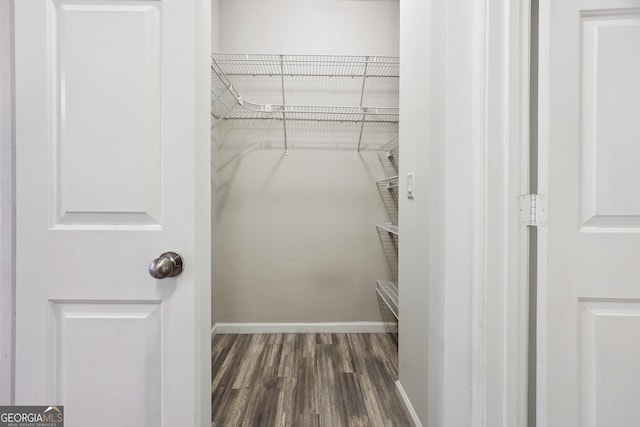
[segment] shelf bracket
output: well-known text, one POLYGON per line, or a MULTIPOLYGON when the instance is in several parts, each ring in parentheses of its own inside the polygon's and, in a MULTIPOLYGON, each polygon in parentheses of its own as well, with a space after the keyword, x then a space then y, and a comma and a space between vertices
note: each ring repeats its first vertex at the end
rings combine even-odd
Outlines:
POLYGON ((363 133, 366 115, 366 113, 363 113, 362 118, 358 144, 356 154, 358 157, 360 154, 360 150, 363 133))
MULTIPOLYGON (((364 93, 366 84, 368 67, 370 58, 368 55, 365 59, 365 65, 363 74, 363 78, 361 90, 360 103, 359 105, 362 110, 363 105, 364 93)), ((366 116, 366 112, 363 111, 362 120, 357 149, 356 154, 358 157, 360 154, 360 150, 362 139, 365 121, 366 116)))
POLYGON ((281 82, 283 111, 282 112, 283 123, 284 139, 284 143, 285 147, 284 156, 288 156, 287 126, 286 128, 286 112, 285 114, 286 106, 285 98, 284 77, 283 55, 280 55, 281 80, 281 82))

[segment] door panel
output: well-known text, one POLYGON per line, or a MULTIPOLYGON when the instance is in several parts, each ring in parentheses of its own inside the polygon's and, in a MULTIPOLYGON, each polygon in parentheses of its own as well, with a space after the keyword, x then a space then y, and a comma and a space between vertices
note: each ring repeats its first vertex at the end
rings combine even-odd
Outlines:
POLYGON ((582 166, 582 230, 587 231, 640 231, 640 198, 629 196, 639 189, 638 180, 640 173, 637 163, 640 158, 640 146, 637 142, 637 137, 640 133, 640 123, 637 105, 640 98, 640 85, 636 84, 640 72, 640 55, 636 54, 640 46, 640 16, 636 10, 625 11, 616 10, 584 14, 581 19, 582 45, 582 62, 581 66, 582 84, 582 111, 581 124, 583 161, 582 166))
POLYGON ((640 397, 640 390, 637 386, 637 380, 640 376, 640 360, 637 356, 640 352, 640 301, 625 301, 586 300, 579 303, 580 325, 580 353, 582 357, 580 368, 580 400, 582 425, 586 427, 632 425, 638 414, 636 407, 640 397))
POLYGON ((640 288, 637 284, 640 276, 640 145, 640 14, 640 1, 616 0, 541 1, 540 117, 541 191, 548 194, 548 224, 540 230, 538 328, 538 421, 541 426, 633 426, 640 417, 636 381, 640 374, 640 363, 635 356, 640 349, 640 288))
POLYGON ((51 329, 49 333, 55 363, 51 371, 50 383, 58 386, 54 392, 60 400, 72 404, 65 413, 67 425, 86 425, 87 420, 95 424, 94 417, 104 411, 106 406, 128 415, 117 425, 128 426, 160 425, 161 393, 161 345, 159 332, 161 328, 161 303, 142 304, 117 302, 105 303, 51 301, 51 329), (96 369, 77 369, 90 366, 96 369))
POLYGON ((55 215, 54 225, 74 226, 159 224, 160 218, 160 41, 159 2, 146 2, 142 4, 106 1, 86 4, 66 1, 56 2, 49 24, 52 43, 53 71, 57 77, 52 89, 55 93, 51 107, 56 119, 57 132, 52 141, 53 164, 50 170, 56 175, 51 178, 55 215))
POLYGON ((202 268, 194 248, 210 246, 206 214, 196 213, 196 195, 204 213, 211 200, 205 184, 196 182, 196 174, 206 178, 209 165, 199 145, 207 135, 197 124, 201 116, 208 117, 208 111, 195 108, 206 104, 209 90, 196 91, 195 79, 209 74, 199 57, 208 58, 208 51, 196 54, 199 2, 195 0, 21 0, 15 3, 16 127, 16 404, 64 405, 68 427, 207 425, 209 396, 201 393, 209 379, 209 268, 202 268), (181 253, 186 267, 180 276, 161 280, 152 279, 147 270, 150 262, 166 250, 181 253), (204 227, 196 234, 196 217, 204 227))

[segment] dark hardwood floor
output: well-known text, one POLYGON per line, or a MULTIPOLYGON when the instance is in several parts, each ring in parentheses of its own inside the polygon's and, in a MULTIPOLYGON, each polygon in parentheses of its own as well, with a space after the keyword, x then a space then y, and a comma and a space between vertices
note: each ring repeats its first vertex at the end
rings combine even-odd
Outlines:
POLYGON ((212 383, 213 427, 243 426, 258 427, 264 426, 325 427, 369 426, 373 427, 412 426, 404 412, 402 403, 396 392, 395 381, 397 377, 397 349, 392 334, 296 334, 215 335, 212 347, 212 383))

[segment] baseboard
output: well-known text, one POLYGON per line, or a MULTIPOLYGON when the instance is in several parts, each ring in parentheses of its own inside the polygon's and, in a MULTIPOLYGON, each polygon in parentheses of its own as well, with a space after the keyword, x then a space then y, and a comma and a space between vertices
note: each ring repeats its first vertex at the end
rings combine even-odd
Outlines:
POLYGON ((399 380, 396 380, 396 387, 404 405, 405 410, 410 419, 413 423, 414 427, 423 427, 410 401, 399 380))
POLYGON ((375 322, 326 322, 324 323, 217 323, 212 326, 212 336, 216 334, 243 334, 266 333, 378 333, 397 332, 397 323, 375 322))
POLYGON ((216 323, 211 326, 211 339, 218 333, 217 331, 217 327, 218 323, 216 323))

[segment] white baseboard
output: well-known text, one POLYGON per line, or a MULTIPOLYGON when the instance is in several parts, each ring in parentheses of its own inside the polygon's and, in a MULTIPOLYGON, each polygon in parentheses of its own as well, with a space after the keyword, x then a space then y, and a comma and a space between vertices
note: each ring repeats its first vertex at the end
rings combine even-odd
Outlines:
POLYGON ((214 336, 218 333, 217 331, 217 327, 218 323, 216 323, 211 326, 211 338, 213 339, 214 336))
POLYGON ((324 323, 217 323, 212 326, 212 337, 216 334, 243 334, 266 333, 378 333, 397 332, 397 323, 375 322, 326 322, 324 323))
POLYGON ((396 380, 396 387, 400 396, 405 407, 405 411, 410 418, 414 425, 414 427, 423 427, 410 401, 399 380, 396 380))

